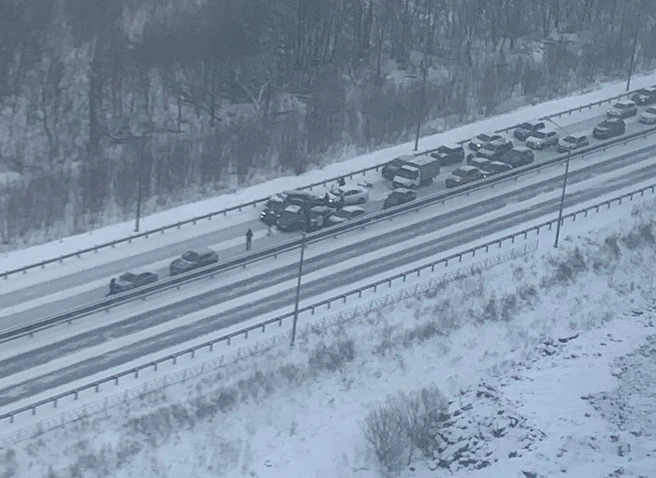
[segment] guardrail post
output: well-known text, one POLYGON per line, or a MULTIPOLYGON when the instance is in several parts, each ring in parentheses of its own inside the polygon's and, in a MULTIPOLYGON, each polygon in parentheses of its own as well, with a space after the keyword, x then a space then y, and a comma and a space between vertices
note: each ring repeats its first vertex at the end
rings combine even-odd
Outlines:
POLYGON ((99 391, 99 384, 95 384, 95 393, 98 393, 99 391))
POLYGON ((56 397, 53 401, 53 407, 56 408, 57 408, 58 403, 58 399, 56 397))
POLYGON ((524 231, 524 239, 528 239, 527 238, 528 231, 524 231))
POLYGON ((343 296, 343 303, 346 303, 347 299, 347 295, 345 293, 343 296))
POLYGON ((74 400, 78 400, 78 396, 79 392, 77 389, 75 392, 74 390, 74 400))
POLYGON ((373 289, 374 293, 376 293, 377 289, 377 284, 374 284, 373 289))
POLYGON ((244 334, 244 338, 247 339, 248 337, 249 332, 247 329, 244 334))
POLYGON ((458 256, 459 260, 458 262, 462 262, 462 254, 461 254, 458 256))
POLYGON ((158 364, 159 363, 155 362, 153 364, 153 371, 156 372, 157 372, 158 368, 158 364))
POLYGON ((390 278, 388 281, 388 286, 390 289, 392 285, 392 281, 390 278))
POLYGON ((406 275, 407 274, 403 273, 403 282, 406 282, 406 275))
POLYGON ((485 247, 485 252, 488 253, 489 249, 489 244, 486 244, 485 247))
POLYGON ((515 237, 514 233, 511 237, 511 244, 514 244, 515 242, 515 237))
POLYGON ((139 378, 139 369, 135 369, 134 371, 135 373, 135 377, 133 378, 136 378, 134 379, 139 378))
POLYGON ((117 386, 118 386, 119 382, 119 377, 118 375, 114 377, 114 385, 117 386))
POLYGON ((36 406, 32 406, 34 407, 31 407, 32 415, 34 416, 36 413, 36 406))

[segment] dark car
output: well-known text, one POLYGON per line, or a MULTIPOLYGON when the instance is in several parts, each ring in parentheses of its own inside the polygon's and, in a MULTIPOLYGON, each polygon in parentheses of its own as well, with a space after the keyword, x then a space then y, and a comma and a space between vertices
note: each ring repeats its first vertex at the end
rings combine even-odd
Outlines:
POLYGON ((388 163, 383 167, 382 172, 383 177, 389 180, 393 180, 397 173, 400 168, 405 165, 409 162, 414 160, 416 156, 410 155, 404 155, 398 157, 394 159, 388 163))
POLYGON ((535 154, 531 149, 524 147, 518 147, 513 149, 501 157, 499 161, 507 164, 514 168, 515 168, 530 164, 534 161, 535 154))
POLYGON ((280 215, 277 222, 277 228, 282 231, 290 231, 304 228, 306 224, 306 215, 302 207, 295 204, 287 206, 280 215))
POLYGON ((477 152, 477 156, 493 161, 498 159, 509 151, 513 149, 513 145, 512 141, 499 140, 488 144, 484 146, 477 152))
POLYGON ((204 249, 206 250, 190 251, 183 254, 180 258, 173 261, 170 265, 170 274, 175 275, 190 271, 191 270, 204 267, 211 264, 218 262, 219 258, 217 253, 210 249, 204 249))
POLYGON ((385 199, 383 205, 383 209, 389 208, 410 202, 416 199, 417 195, 416 191, 411 189, 403 188, 395 188, 385 199))
POLYGON ((158 274, 151 272, 147 272, 135 274, 127 272, 121 275, 112 283, 111 287, 110 294, 114 294, 123 292, 144 286, 148 284, 156 282, 158 279, 158 274))
POLYGON ((464 147, 461 145, 442 145, 430 155, 434 158, 438 160, 440 165, 444 165, 462 162, 465 158, 466 155, 464 147))
POLYGON ((602 122, 594 128, 593 132, 593 136, 598 139, 607 139, 624 134, 626 130, 626 125, 624 121, 618 118, 609 118, 602 122))
POLYGON ((464 184, 481 179, 483 177, 481 171, 477 168, 471 165, 467 165, 456 169, 446 178, 445 183, 447 188, 455 187, 464 184))
POLYGON ((284 209, 286 207, 287 203, 285 199, 282 195, 278 194, 269 198, 269 199, 265 205, 265 209, 261 212, 260 216, 260 220, 269 226, 275 225, 280 214, 284 209))
POLYGON ((527 139, 532 134, 537 131, 545 128, 545 123, 541 121, 532 121, 523 123, 515 129, 513 133, 514 137, 523 141, 527 139))
POLYGON ((646 88, 642 89, 631 95, 631 100, 638 105, 646 105, 656 103, 656 86, 646 88))
POLYGON ((486 133, 482 133, 471 139, 468 145, 471 150, 478 151, 483 147, 490 143, 496 142, 505 139, 499 134, 486 133))
POLYGON ((307 225, 303 221, 298 225, 306 232, 313 232, 318 230, 328 225, 328 218, 336 211, 332 208, 327 206, 316 206, 311 208, 308 214, 308 218, 307 225))
POLYGON ((307 210, 315 206, 320 205, 325 205, 325 199, 307 191, 293 190, 282 192, 282 196, 287 204, 284 206, 291 205, 297 205, 307 210))
POLYGON ((514 169, 511 165, 503 162, 497 161, 492 161, 485 165, 485 167, 481 169, 481 173, 484 177, 488 177, 493 175, 502 173, 514 169))

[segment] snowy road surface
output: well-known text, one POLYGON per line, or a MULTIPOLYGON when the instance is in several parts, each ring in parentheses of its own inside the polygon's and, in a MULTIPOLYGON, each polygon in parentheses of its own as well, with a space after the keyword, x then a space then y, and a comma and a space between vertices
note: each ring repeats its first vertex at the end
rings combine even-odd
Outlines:
MULTIPOLYGON (((127 306, 120 312, 123 319, 76 335, 74 329, 62 328, 60 336, 50 344, 36 349, 5 351, 0 362, 0 407, 51 389, 115 367, 186 341, 213 333, 232 325, 293 304, 295 264, 271 269, 263 263, 259 273, 257 267, 249 268, 247 278, 177 301, 174 306, 166 306, 141 313, 130 313, 127 306), (208 308, 229 305, 222 310, 185 323, 184 318, 208 308), (126 344, 125 340, 140 334, 142 338, 126 344)), ((517 185, 511 194, 495 188, 497 196, 475 202, 471 205, 437 215, 434 207, 429 217, 421 217, 410 227, 397 229, 392 232, 377 234, 375 227, 368 229, 354 241, 333 251, 323 251, 324 247, 331 248, 331 241, 325 241, 310 248, 305 270, 307 274, 302 290, 302 297, 306 299, 418 260, 449 250, 491 234, 498 234, 547 215, 553 217, 558 207, 561 178, 557 176, 530 186, 517 185), (459 225, 461 229, 448 233, 459 225)), ((574 206, 609 192, 631 186, 654 177, 654 161, 649 154, 627 153, 623 156, 589 164, 572 173, 567 205, 574 206), (623 162, 626 168, 616 169, 617 161, 623 162)), ((92 316, 85 320, 91 322, 97 318, 92 316)))

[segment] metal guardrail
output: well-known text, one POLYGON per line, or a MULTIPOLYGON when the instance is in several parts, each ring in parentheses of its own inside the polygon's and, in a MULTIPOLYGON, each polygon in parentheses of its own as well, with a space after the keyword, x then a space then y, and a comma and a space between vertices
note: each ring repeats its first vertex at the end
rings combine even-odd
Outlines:
MULTIPOLYGON (((13 424, 15 416, 27 412, 36 413, 37 408, 50 404, 56 408, 60 400, 70 397, 77 400, 80 393, 89 390, 99 391, 102 384, 111 383, 118 384, 121 378, 132 376, 138 378, 141 371, 149 369, 156 371, 160 365, 170 362, 175 365, 178 359, 185 356, 195 357, 195 354, 204 349, 212 353, 216 345, 223 343, 229 346, 234 338, 241 337, 248 338, 249 333, 260 330, 265 331, 267 326, 282 326, 283 321, 293 319, 293 311, 234 332, 155 360, 68 391, 0 415, 0 422, 7 420, 13 424)), ((361 298, 364 291, 370 290, 375 293, 381 287, 390 287, 397 281, 407 282, 408 277, 420 277, 423 272, 434 272, 437 266, 447 267, 450 262, 460 262, 469 256, 474 257, 481 251, 487 253, 493 247, 500 248, 509 241, 513 245, 517 238, 527 239, 529 233, 535 232, 538 236, 541 230, 550 230, 559 222, 556 218, 465 250, 364 286, 298 309, 299 314, 309 312, 313 315, 321 306, 330 309, 331 305, 337 302, 345 303, 349 297, 361 298)), ((587 217, 590 212, 598 213, 604 208, 609 210, 614 203, 620 205, 626 200, 632 201, 636 196, 643 197, 646 191, 656 195, 656 182, 650 185, 565 215, 561 219, 563 223, 570 218, 574 223, 577 217, 587 217)))
MULTIPOLYGON (((183 225, 195 224, 200 221, 213 219, 218 216, 224 216, 233 211, 240 211, 249 207, 255 207, 266 202, 269 198, 266 197, 239 205, 192 218, 165 226, 140 233, 131 235, 124 238, 98 245, 22 267, 0 273, 1 278, 6 279, 19 273, 26 273, 29 269, 44 268, 48 265, 62 262, 67 259, 78 258, 82 255, 108 248, 114 248, 117 244, 128 243, 140 238, 147 238, 152 235, 171 229, 180 229, 183 225)), ((628 97, 640 90, 634 90, 609 98, 577 107, 539 118, 541 120, 560 117, 615 101, 622 98, 628 97)), ((300 190, 311 190, 316 187, 321 186, 325 187, 329 184, 337 181, 341 178, 347 178, 351 179, 355 176, 364 175, 371 171, 378 171, 389 161, 369 167, 354 171, 345 175, 335 177, 298 188, 300 190)), ((505 133, 518 127, 520 125, 514 125, 494 131, 497 133, 505 133)), ((426 154, 436 151, 436 148, 419 153, 415 153, 415 156, 426 154)), ((457 142, 462 144, 470 140, 469 139, 457 142)))
MULTIPOLYGON (((290 251, 301 246, 303 238, 295 238, 280 244, 232 259, 228 261, 165 279, 141 288, 114 296, 61 313, 50 316, 0 333, 0 343, 1 343, 64 323, 69 323, 73 320, 100 311, 105 310, 173 288, 178 288, 182 285, 202 278, 249 264, 290 251)), ((426 197, 412 202, 369 214, 348 222, 317 231, 306 236, 306 244, 320 241, 328 237, 332 237, 415 210, 490 186, 565 161, 569 154, 565 153, 552 159, 489 177, 482 180, 461 186, 450 191, 426 197)), ((599 144, 587 147, 571 153, 571 159, 597 151, 604 151, 608 148, 626 143, 656 133, 656 126, 648 129, 599 144)), ((643 149, 654 149, 653 145, 643 149)))

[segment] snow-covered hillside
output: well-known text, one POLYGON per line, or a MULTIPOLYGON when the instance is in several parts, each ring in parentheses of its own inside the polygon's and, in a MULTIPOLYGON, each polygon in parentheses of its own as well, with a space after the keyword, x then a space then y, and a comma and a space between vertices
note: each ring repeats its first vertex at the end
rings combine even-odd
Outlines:
POLYGON ((400 476, 424 478, 439 476, 460 476, 651 476, 654 464, 654 347, 653 270, 656 230, 651 212, 642 217, 626 217, 621 223, 604 225, 581 237, 565 237, 559 250, 544 246, 535 254, 448 284, 443 288, 326 330, 316 330, 299 340, 294 350, 282 347, 88 418, 0 450, 2 476, 218 477, 379 477, 385 474, 362 431, 368 413, 386 406, 387 398, 435 387, 449 400, 448 414, 432 424, 435 438, 427 455, 415 450, 407 467, 408 449, 401 447, 400 476))

